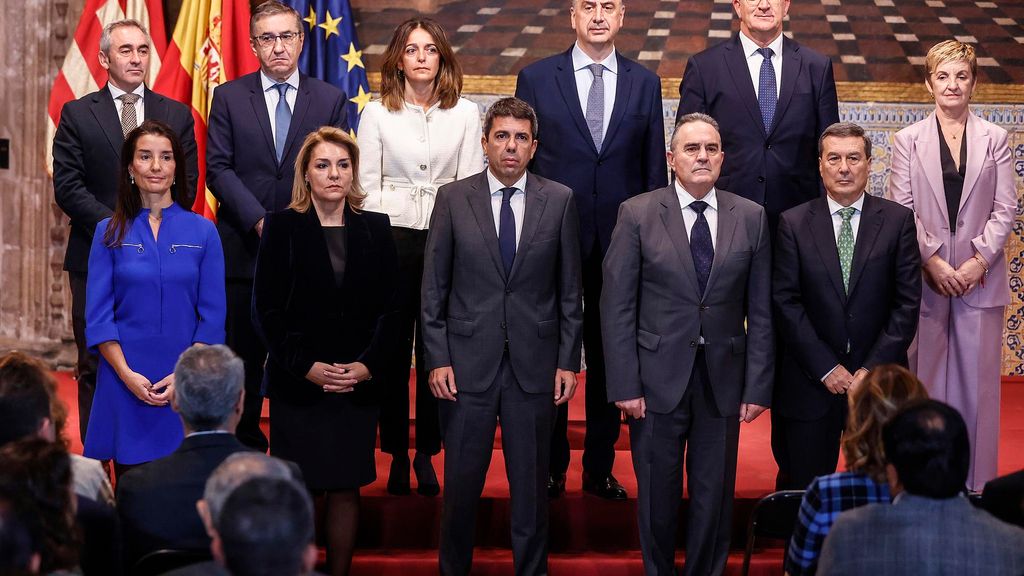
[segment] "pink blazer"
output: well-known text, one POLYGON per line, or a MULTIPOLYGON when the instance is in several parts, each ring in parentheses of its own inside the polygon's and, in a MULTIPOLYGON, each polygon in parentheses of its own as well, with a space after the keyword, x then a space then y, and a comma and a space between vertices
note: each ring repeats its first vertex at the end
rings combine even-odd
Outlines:
POLYGON ((976 253, 988 263, 989 271, 984 287, 980 286, 962 299, 967 304, 977 308, 1004 306, 1010 303, 1010 297, 1004 248, 1013 225, 1017 206, 1016 190, 1006 130, 972 114, 967 117, 967 165, 956 230, 955 241, 950 233, 940 160, 940 144, 934 111, 926 118, 898 132, 895 136, 889 190, 891 199, 912 209, 915 213, 918 241, 923 262, 936 253, 956 268, 976 253))

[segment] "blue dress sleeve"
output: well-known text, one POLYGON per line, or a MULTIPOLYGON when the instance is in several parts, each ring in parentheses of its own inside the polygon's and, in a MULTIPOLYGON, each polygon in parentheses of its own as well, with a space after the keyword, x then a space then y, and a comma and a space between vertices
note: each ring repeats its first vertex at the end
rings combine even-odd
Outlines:
POLYGON ((192 343, 222 344, 225 340, 226 305, 224 256, 221 241, 215 227, 210 221, 200 217, 200 222, 205 232, 205 249, 200 263, 197 308, 198 321, 192 343))
POLYGON ((119 341, 119 334, 114 315, 114 262, 112 249, 104 244, 104 236, 111 219, 107 218, 101 221, 95 229, 89 259, 89 272, 87 278, 85 320, 86 318, 86 342, 91 352, 98 353, 98 344, 110 341, 119 341))

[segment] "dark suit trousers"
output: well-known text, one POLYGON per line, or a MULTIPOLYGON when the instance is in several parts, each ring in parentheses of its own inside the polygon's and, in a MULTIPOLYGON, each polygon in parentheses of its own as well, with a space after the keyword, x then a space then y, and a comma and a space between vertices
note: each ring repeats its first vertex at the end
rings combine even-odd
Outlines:
POLYGON ((420 292, 424 263, 424 251, 428 231, 396 227, 391 227, 398 255, 400 300, 398 338, 395 360, 388 364, 388 373, 385 377, 379 424, 381 451, 391 454, 405 454, 409 448, 409 363, 411 350, 415 358, 415 371, 416 401, 415 426, 416 450, 433 456, 440 452, 440 431, 437 399, 431 394, 425 369, 423 343, 419 325, 420 303, 420 292))
POLYGON ((77 352, 76 376, 78 391, 78 402, 80 437, 84 443, 95 392, 98 357, 88 351, 85 332, 86 324, 85 316, 87 273, 69 271, 68 276, 72 299, 72 326, 77 352))
POLYGON ((735 483, 739 428, 738 416, 721 417, 712 395, 703 351, 698 351, 693 372, 680 404, 667 414, 647 412, 645 419, 629 419, 632 457, 638 483, 638 522, 645 572, 649 576, 674 574, 674 557, 679 505, 682 493, 684 447, 689 504, 687 524, 686 559, 683 574, 721 574, 724 570, 728 554, 735 483))
POLYGON ((253 283, 251 279, 235 279, 229 278, 226 282, 226 343, 243 361, 245 369, 245 400, 242 415, 236 430, 237 439, 249 447, 265 453, 268 448, 268 440, 260 428, 260 422, 263 400, 261 389, 267 352, 262 342, 256 333, 252 323, 252 301, 253 283))
POLYGON ((474 393, 459 391, 456 402, 440 401, 441 421, 445 443, 444 490, 439 553, 440 573, 446 576, 458 576, 471 574, 477 507, 491 459, 497 423, 501 423, 503 449, 511 499, 511 539, 515 575, 547 575, 548 539, 548 514, 547 485, 550 439, 555 410, 550 393, 531 394, 524 391, 516 380, 507 353, 503 357, 494 382, 486 391, 474 393))
MULTIPOLYGON (((583 261, 582 276, 584 303, 583 335, 586 367, 585 397, 586 429, 584 442, 583 469, 591 475, 602 477, 611 474, 615 456, 614 446, 620 435, 621 411, 607 400, 606 375, 600 324, 599 305, 602 287, 602 267, 603 253, 597 240, 588 257, 583 261)), ((566 473, 570 458, 570 448, 567 436, 568 404, 564 404, 558 408, 551 448, 551 473, 566 473)))
POLYGON ((800 420, 784 417, 771 410, 771 439, 772 451, 779 468, 776 484, 776 490, 805 490, 815 477, 835 472, 838 462, 841 435, 845 425, 847 413, 847 395, 839 395, 834 398, 824 416, 814 420, 800 420))

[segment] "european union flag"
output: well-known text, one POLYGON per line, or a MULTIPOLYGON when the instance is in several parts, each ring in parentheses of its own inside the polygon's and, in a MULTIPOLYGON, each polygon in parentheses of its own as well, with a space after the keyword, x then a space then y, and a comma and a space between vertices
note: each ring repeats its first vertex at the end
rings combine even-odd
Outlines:
POLYGON ((301 72, 332 84, 344 91, 349 99, 348 110, 348 123, 353 131, 357 128, 360 114, 371 99, 366 70, 363 63, 349 0, 284 0, 303 17, 305 38, 298 65, 301 72))

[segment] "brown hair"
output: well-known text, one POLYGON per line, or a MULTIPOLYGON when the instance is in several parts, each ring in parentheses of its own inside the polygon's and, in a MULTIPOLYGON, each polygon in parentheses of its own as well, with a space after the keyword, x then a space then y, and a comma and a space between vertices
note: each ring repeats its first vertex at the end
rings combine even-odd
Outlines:
POLYGON ((344 147, 350 156, 352 173, 352 185, 346 196, 346 204, 356 211, 362 208, 366 195, 358 182, 359 164, 359 150, 355 140, 341 129, 331 126, 324 126, 311 133, 306 137, 296 158, 291 202, 287 207, 304 214, 311 206, 311 190, 306 184, 306 173, 315 147, 322 143, 329 143, 344 147))
POLYGON ((977 64, 976 51, 972 45, 955 40, 943 41, 933 46, 926 54, 926 80, 931 86, 931 77, 939 65, 950 62, 967 62, 970 68, 972 77, 977 78, 977 64))
POLYGON ((870 139, 863 128, 855 123, 847 122, 838 122, 831 125, 824 130, 818 140, 818 151, 819 159, 822 155, 824 149, 823 145, 824 141, 827 137, 843 138, 852 137, 860 137, 864 143, 864 149, 866 158, 871 159, 872 144, 870 139))
POLYGON ((67 442, 63 435, 67 417, 67 409, 59 397, 56 381, 45 364, 41 360, 19 351, 12 351, 0 357, 0 412, 6 420, 0 434, 0 446, 7 441, 35 434, 38 430, 44 418, 50 418, 57 441, 66 446, 67 442))
POLYGON ((141 193, 128 172, 133 161, 138 141, 145 135, 152 135, 167 138, 170 142, 175 163, 175 175, 170 189, 172 200, 187 210, 191 210, 192 199, 188 193, 185 172, 186 159, 176 133, 170 126, 157 120, 146 120, 137 128, 129 132, 122 147, 118 188, 114 211, 103 238, 103 243, 109 247, 119 246, 123 240, 131 222, 139 213, 142 208, 141 193))
POLYGON ((483 137, 488 137, 495 118, 498 117, 511 117, 520 120, 530 120, 532 138, 536 140, 538 133, 538 120, 535 112, 531 106, 526 102, 520 99, 513 97, 507 97, 498 100, 487 109, 483 126, 483 137))
POLYGON ((404 100, 404 74, 399 68, 409 36, 415 29, 422 29, 431 36, 439 54, 439 67, 434 83, 434 95, 442 109, 450 109, 456 105, 461 94, 463 83, 463 72, 444 30, 437 22, 429 18, 413 17, 400 24, 395 30, 383 58, 381 65, 381 101, 388 110, 394 112, 402 108, 404 100))
POLYGON ((848 469, 863 472, 881 484, 885 482, 885 458, 882 437, 883 426, 902 407, 910 401, 928 398, 927 392, 920 380, 906 368, 893 364, 886 364, 873 369, 862 383, 849 396, 849 411, 842 443, 843 452, 848 469))
POLYGON ((282 14, 293 14, 296 21, 297 31, 301 36, 304 32, 301 15, 293 8, 276 0, 267 0, 256 7, 251 14, 249 26, 250 41, 255 34, 255 26, 258 21, 266 17, 282 14))

